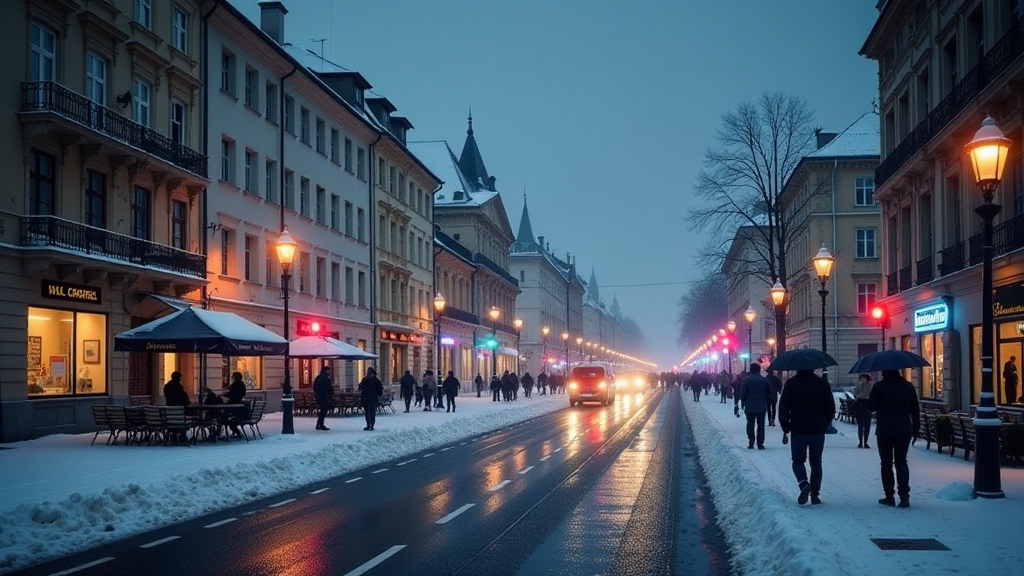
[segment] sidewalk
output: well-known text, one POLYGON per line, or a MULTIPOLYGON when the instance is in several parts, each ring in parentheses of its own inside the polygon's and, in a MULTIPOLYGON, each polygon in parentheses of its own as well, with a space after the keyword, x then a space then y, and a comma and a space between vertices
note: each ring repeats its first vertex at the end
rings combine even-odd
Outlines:
POLYGON ((267 414, 260 426, 264 439, 194 446, 146 446, 104 445, 104 433, 90 446, 94 434, 55 435, 29 441, 0 445, 0 478, 0 574, 41 561, 296 488, 428 448, 460 440, 468 442, 484 432, 520 423, 569 406, 566 394, 522 397, 518 401, 492 403, 489 396, 476 399, 475 394, 458 396, 456 413, 416 408, 404 414, 404 401, 395 403, 396 414, 378 415, 374 432, 363 431, 363 416, 333 417, 325 421, 331 431, 314 431, 315 417, 295 417, 295 435, 281 435, 281 412, 267 414))
POLYGON ((1024 571, 1024 469, 1002 467, 1003 500, 967 500, 973 480, 973 460, 965 462, 960 451, 956 457, 925 450, 923 441, 910 449, 911 509, 888 508, 877 503, 882 494, 877 450, 857 449, 856 424, 835 422, 840 434, 826 436, 820 506, 797 506, 798 489, 792 472, 789 446, 781 444, 781 427, 767 427, 766 450, 746 450, 745 418, 734 417, 732 401, 721 405, 716 397, 704 397, 696 404, 687 390, 683 394, 683 405, 699 447, 700 456, 719 514, 719 520, 734 555, 734 570, 743 575, 869 575, 1016 574, 1024 571), (870 538, 936 539, 950 551, 882 551, 870 538))

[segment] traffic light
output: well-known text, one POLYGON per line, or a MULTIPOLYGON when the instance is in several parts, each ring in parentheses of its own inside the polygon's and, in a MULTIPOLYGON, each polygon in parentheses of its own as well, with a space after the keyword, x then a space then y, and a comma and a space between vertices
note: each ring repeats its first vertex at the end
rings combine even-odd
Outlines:
POLYGON ((298 336, 324 336, 327 334, 324 333, 325 325, 319 321, 301 320, 296 321, 296 332, 298 336))
POLYGON ((487 348, 491 350, 495 350, 497 347, 498 343, 495 337, 493 336, 492 336, 487 339, 486 344, 487 348))
POLYGON ((871 317, 875 320, 879 327, 884 329, 889 327, 889 318, 887 310, 884 306, 876 305, 871 310, 871 317))

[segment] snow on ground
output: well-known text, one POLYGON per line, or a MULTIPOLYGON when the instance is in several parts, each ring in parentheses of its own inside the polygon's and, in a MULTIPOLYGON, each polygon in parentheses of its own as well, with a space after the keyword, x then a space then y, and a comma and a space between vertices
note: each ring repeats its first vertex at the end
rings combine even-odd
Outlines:
POLYGON ((407 414, 396 404, 397 414, 379 415, 373 432, 363 431, 363 416, 328 418, 329 432, 314 431, 315 417, 295 417, 295 435, 281 435, 281 412, 266 415, 260 427, 265 439, 184 447, 168 446, 104 445, 104 434, 90 447, 93 434, 55 435, 29 441, 2 445, 0 457, 0 574, 5 572, 286 491, 389 460, 533 418, 568 406, 567 395, 535 396, 508 403, 465 395, 458 397, 456 414, 414 408, 407 414))
POLYGON ((781 427, 767 427, 766 450, 746 450, 745 418, 735 418, 732 402, 720 405, 715 397, 704 397, 698 405, 686 391, 683 405, 699 446, 700 457, 719 514, 718 518, 733 553, 733 569, 744 576, 785 574, 795 576, 874 575, 1015 574, 1024 572, 1024 521, 1024 468, 1001 468, 1005 500, 967 499, 973 479, 973 460, 965 462, 960 451, 956 457, 925 450, 923 440, 911 448, 909 459, 911 474, 911 509, 896 509, 877 504, 882 494, 877 453, 872 435, 872 450, 857 449, 856 424, 835 422, 839 434, 827 436, 823 460, 822 506, 797 506, 798 489, 792 472, 789 447, 781 444, 781 427), (882 551, 869 538, 935 538, 951 551, 882 551))

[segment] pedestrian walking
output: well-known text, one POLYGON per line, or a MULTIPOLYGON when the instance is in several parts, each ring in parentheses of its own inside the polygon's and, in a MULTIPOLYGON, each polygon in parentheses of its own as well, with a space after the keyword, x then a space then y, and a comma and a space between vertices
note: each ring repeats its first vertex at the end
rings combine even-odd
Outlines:
POLYGON ((375 419, 380 398, 383 394, 383 387, 382 383, 378 377, 376 371, 373 367, 369 367, 366 372, 366 376, 359 382, 358 387, 361 397, 361 402, 366 423, 365 431, 374 431, 375 419))
POLYGON ((872 388, 872 379, 869 373, 860 373, 855 388, 854 415, 856 420, 858 433, 858 448, 870 449, 868 439, 870 436, 872 416, 869 404, 869 400, 872 388))
POLYGON ((534 386, 534 380, 529 372, 525 372, 521 380, 522 385, 524 390, 524 396, 528 398, 532 395, 532 393, 534 386))
POLYGON ((719 390, 720 394, 720 403, 727 403, 727 398, 731 396, 731 391, 730 380, 727 372, 723 370, 717 375, 715 380, 716 386, 719 390))
POLYGON ((484 381, 479 371, 474 380, 474 384, 476 389, 477 397, 481 397, 481 394, 484 388, 484 381))
POLYGON ((447 375, 442 384, 442 389, 446 399, 446 412, 454 412, 456 407, 455 400, 461 387, 461 383, 454 375, 453 371, 448 371, 447 375))
POLYGON ((437 373, 437 377, 434 390, 435 403, 434 407, 439 409, 445 407, 446 396, 443 392, 443 384, 440 367, 437 373))
POLYGON ((769 427, 774 427, 777 413, 777 403, 782 391, 782 383, 780 378, 770 368, 767 372, 766 377, 771 386, 771 394, 768 399, 767 413, 768 423, 769 427))
POLYGON ((536 386, 539 391, 539 395, 546 395, 547 392, 548 378, 547 372, 543 370, 536 376, 536 386))
POLYGON ((400 386, 400 398, 404 399, 405 405, 405 413, 409 413, 411 403, 415 392, 416 384, 416 380, 409 370, 406 370, 399 382, 400 386))
POLYGON ((829 384, 811 370, 800 370, 785 382, 778 409, 778 421, 784 433, 792 435, 790 442, 793 471, 799 486, 798 505, 806 504, 809 496, 812 504, 820 504, 820 491, 823 473, 822 457, 826 433, 835 415, 835 404, 829 384), (809 482, 805 464, 809 459, 811 472, 809 482))
POLYGON ((901 376, 899 370, 883 370, 881 379, 871 388, 869 400, 870 411, 876 413, 876 442, 881 462, 881 481, 885 496, 878 500, 880 504, 905 508, 909 507, 909 468, 907 456, 912 439, 916 438, 919 428, 919 409, 918 398, 914 387, 901 376), (895 502, 894 494, 899 495, 899 504, 895 502))
POLYGON ((314 399, 318 410, 315 430, 326 431, 331 430, 324 423, 324 419, 333 407, 334 388, 330 374, 331 370, 330 366, 321 366, 320 374, 314 379, 313 387, 314 399))
POLYGON ((500 396, 502 389, 502 383, 496 375, 492 375, 490 383, 490 388, 492 395, 492 402, 499 402, 500 396))
POLYGON ((765 449, 765 421, 769 397, 771 393, 771 386, 768 380, 760 374, 761 366, 754 362, 750 367, 749 375, 745 377, 742 383, 740 401, 747 420, 746 429, 748 440, 748 449, 753 449, 756 440, 757 448, 761 450, 765 449), (755 423, 756 425, 756 438, 755 435, 755 423))
POLYGON ((424 411, 432 411, 432 403, 434 394, 436 391, 436 383, 432 371, 428 370, 424 375, 422 381, 421 390, 423 398, 424 411))

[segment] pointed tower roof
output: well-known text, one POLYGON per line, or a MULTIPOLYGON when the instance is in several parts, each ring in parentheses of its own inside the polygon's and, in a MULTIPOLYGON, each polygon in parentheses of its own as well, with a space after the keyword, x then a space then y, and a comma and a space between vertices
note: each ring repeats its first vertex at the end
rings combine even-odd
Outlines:
POLYGON ((524 192, 524 203, 522 215, 516 240, 510 247, 510 252, 514 253, 531 252, 541 252, 541 248, 534 237, 528 211, 526 196, 524 192))
POLYGON ((617 300, 617 295, 613 295, 613 299, 612 304, 610 310, 611 314, 616 318, 620 317, 621 312, 619 304, 617 300))
POLYGON ((587 293, 589 297, 593 302, 597 303, 601 302, 599 294, 599 290, 594 269, 592 268, 591 274, 587 286, 587 293))
POLYGON ((488 174, 475 139, 472 123, 472 119, 471 110, 468 119, 468 125, 467 136, 459 160, 459 167, 473 185, 479 189, 494 191, 493 183, 489 174, 488 174))

